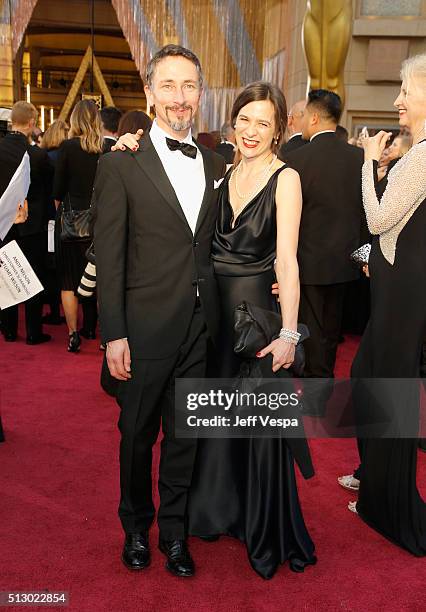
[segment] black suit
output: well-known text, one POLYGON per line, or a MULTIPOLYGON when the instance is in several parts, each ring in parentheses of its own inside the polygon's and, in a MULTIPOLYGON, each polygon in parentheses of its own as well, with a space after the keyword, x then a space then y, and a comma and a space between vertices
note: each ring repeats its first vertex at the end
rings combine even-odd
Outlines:
POLYGON ((281 146, 279 151, 278 156, 281 160, 287 162, 288 158, 288 154, 298 149, 308 143, 309 141, 304 140, 301 134, 297 134, 292 137, 285 143, 281 146))
MULTIPOLYGON (((5 136, 0 142, 0 195, 4 192, 27 150, 30 158, 31 182, 27 197, 28 205, 28 218, 25 223, 14 225, 5 238, 4 243, 16 240, 40 280, 44 285, 45 264, 47 248, 47 225, 52 186, 53 169, 46 151, 36 146, 31 146, 24 134, 13 132, 5 136)), ((42 328, 41 320, 43 299, 43 295, 39 294, 33 298, 25 302, 27 336, 37 337, 41 334, 42 328)), ((2 326, 4 331, 16 334, 18 323, 18 306, 8 308, 2 315, 2 326)))
POLYGON ((217 145, 216 150, 215 148, 216 153, 220 154, 225 160, 227 164, 232 164, 234 160, 235 154, 235 146, 228 142, 221 142, 221 143, 217 145))
POLYGON ((104 154, 110 152, 111 152, 111 148, 116 144, 117 140, 112 137, 104 137, 103 145, 102 149, 102 153, 104 154))
POLYGON ((222 177, 225 171, 223 159, 205 147, 198 145, 203 157, 206 183, 206 188, 194 236, 150 138, 147 133, 142 139, 138 153, 119 152, 101 157, 95 184, 95 244, 101 333, 104 341, 128 337, 132 359, 132 380, 118 384, 117 398, 121 409, 119 426, 122 434, 120 453, 121 497, 119 513, 125 532, 130 533, 148 529, 154 517, 151 476, 151 449, 157 438, 161 418, 164 436, 161 456, 159 486, 161 503, 158 518, 161 536, 166 539, 183 538, 187 493, 191 478, 196 445, 194 440, 174 439, 173 381, 175 377, 203 377, 205 373, 206 342, 217 335, 219 306, 210 252, 217 211, 213 181, 222 177), (201 307, 197 299, 197 285, 199 291, 201 307))
POLYGON ((333 378, 337 346, 340 333, 345 283, 359 278, 359 269, 350 261, 349 254, 363 243, 368 235, 362 203, 361 172, 363 161, 363 151, 340 140, 332 133, 324 133, 317 136, 307 145, 289 154, 288 164, 299 172, 302 184, 303 204, 299 237, 298 256, 301 290, 299 319, 310 327, 311 338, 306 342, 306 376, 333 378))

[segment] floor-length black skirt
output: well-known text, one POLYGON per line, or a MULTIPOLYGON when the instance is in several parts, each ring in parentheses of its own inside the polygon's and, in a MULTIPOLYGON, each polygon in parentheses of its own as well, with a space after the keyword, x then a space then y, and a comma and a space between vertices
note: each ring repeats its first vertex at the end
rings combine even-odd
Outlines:
MULTIPOLYGON (((374 238, 369 262, 371 282, 371 316, 352 367, 352 376, 357 379, 381 379, 385 390, 379 398, 383 404, 383 410, 391 414, 398 430, 410 428, 414 436, 402 431, 402 436, 379 439, 364 439, 362 446, 362 471, 357 510, 361 518, 370 526, 390 540, 417 556, 426 555, 426 505, 418 491, 416 477, 419 440, 415 437, 418 433, 419 413, 418 393, 400 394, 397 387, 388 389, 384 381, 388 379, 417 379, 420 375, 422 347, 426 334, 426 203, 423 203, 412 216, 398 238, 395 261, 392 266, 382 255, 378 236, 374 238)), ((362 404, 356 408, 366 415, 370 409, 360 394, 362 404)))
MULTIPOLYGON (((288 561, 293 571, 303 571, 305 566, 316 562, 313 543, 306 528, 299 500, 295 475, 294 458, 284 439, 248 438, 244 439, 203 439, 199 442, 188 506, 189 534, 198 536, 223 534, 235 537, 245 543, 251 565, 260 576, 267 579, 272 577, 280 564, 288 561)), ((221 300, 221 335, 217 361, 220 365, 215 376, 225 378, 233 378, 239 370, 240 361, 233 351, 233 308, 244 299, 264 308, 273 309, 275 303, 271 297, 272 272, 264 274, 248 277, 217 276, 221 300)))

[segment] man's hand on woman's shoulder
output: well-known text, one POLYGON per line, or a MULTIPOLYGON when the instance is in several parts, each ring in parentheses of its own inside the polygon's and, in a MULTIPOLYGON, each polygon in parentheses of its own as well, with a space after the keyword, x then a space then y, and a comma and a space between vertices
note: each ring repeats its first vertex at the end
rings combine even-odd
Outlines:
POLYGON ((139 147, 139 142, 144 132, 141 128, 135 134, 127 133, 121 136, 118 140, 115 145, 112 146, 111 150, 112 152, 121 150, 122 151, 129 149, 133 151, 137 151, 139 147))

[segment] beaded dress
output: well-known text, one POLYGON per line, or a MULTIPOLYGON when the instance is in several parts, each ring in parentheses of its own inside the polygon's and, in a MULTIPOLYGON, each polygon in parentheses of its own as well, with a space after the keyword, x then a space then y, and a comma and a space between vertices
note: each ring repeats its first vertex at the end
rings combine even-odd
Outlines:
MULTIPOLYGON (((418 378, 420 374, 421 352, 426 332, 426 140, 413 147, 390 171, 386 189, 380 201, 376 195, 377 177, 377 162, 365 161, 363 168, 363 200, 370 232, 374 235, 369 262, 371 286, 371 316, 352 367, 352 377, 360 379, 365 378, 388 379, 418 378)), ((399 438, 367 439, 363 443, 362 471, 357 511, 364 521, 387 538, 417 556, 426 555, 426 506, 417 489, 416 477, 418 438, 399 438)), ((395 403, 396 419, 414 418, 419 406, 401 395, 395 403)), ((363 406, 364 414, 369 406, 363 406)))

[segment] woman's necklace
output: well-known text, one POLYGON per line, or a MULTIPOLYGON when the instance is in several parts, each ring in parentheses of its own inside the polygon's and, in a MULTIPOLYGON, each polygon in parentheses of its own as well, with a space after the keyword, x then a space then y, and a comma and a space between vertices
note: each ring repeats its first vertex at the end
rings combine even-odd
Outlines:
POLYGON ((237 178, 240 171, 241 165, 241 161, 237 167, 232 173, 231 178, 234 178, 234 182, 235 190, 237 195, 240 200, 244 200, 243 203, 234 210, 233 211, 233 220, 235 223, 235 220, 245 207, 252 199, 252 198, 259 189, 273 166, 278 156, 274 154, 272 160, 260 174, 252 190, 248 193, 242 194, 238 187, 238 180, 237 178))

